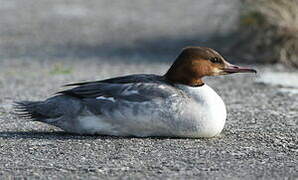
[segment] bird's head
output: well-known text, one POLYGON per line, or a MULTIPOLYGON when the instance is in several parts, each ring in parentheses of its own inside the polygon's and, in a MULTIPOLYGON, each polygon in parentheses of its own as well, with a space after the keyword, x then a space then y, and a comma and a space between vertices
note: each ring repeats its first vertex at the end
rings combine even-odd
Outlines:
POLYGON ((210 48, 204 47, 188 47, 184 48, 171 67, 165 75, 165 77, 173 83, 184 84, 192 86, 199 86, 203 84, 202 80, 201 78, 205 76, 210 76, 225 75, 235 73, 256 73, 257 71, 251 68, 244 67, 233 65, 226 61, 219 53, 214 50, 210 48))

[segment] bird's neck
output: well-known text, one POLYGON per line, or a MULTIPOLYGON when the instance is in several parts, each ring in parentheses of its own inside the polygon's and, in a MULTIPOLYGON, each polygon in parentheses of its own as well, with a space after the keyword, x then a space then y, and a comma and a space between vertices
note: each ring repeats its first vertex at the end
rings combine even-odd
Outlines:
POLYGON ((190 86, 195 87, 204 85, 202 78, 193 76, 194 75, 189 72, 184 72, 183 69, 176 69, 171 67, 168 71, 164 76, 166 79, 172 83, 177 84, 181 84, 190 86))

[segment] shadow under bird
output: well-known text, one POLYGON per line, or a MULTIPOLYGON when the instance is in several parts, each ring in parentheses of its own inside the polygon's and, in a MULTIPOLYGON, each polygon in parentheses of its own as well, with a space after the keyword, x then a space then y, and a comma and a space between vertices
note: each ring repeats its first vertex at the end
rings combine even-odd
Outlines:
POLYGON ((217 52, 211 48, 203 47, 187 47, 181 52, 165 75, 141 74, 131 75, 96 81, 70 84, 66 86, 74 86, 73 88, 60 92, 55 96, 43 101, 26 101, 16 102, 15 109, 19 116, 52 125, 60 128, 68 132, 82 134, 97 134, 102 135, 125 136, 147 137, 151 136, 184 137, 198 138, 199 137, 213 137, 219 135, 223 128, 226 120, 226 108, 224 103, 220 96, 211 88, 202 81, 203 76, 213 76, 230 74, 235 73, 257 73, 254 69, 236 66, 229 63, 217 52))

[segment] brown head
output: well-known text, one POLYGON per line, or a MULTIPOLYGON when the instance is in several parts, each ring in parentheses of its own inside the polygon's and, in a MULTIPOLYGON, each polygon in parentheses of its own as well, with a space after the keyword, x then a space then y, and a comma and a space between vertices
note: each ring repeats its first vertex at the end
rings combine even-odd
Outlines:
POLYGON ((202 77, 207 76, 213 76, 230 74, 235 73, 256 73, 256 70, 249 68, 237 66, 231 64, 226 61, 219 53, 214 50, 210 48, 204 47, 188 47, 184 48, 171 67, 165 75, 166 79, 174 83, 183 84, 191 86, 199 86, 203 85, 202 77))

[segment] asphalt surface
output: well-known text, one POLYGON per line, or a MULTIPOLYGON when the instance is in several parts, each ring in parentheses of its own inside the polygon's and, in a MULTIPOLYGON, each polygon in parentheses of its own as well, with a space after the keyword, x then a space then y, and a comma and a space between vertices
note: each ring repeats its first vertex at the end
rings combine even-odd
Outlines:
MULTIPOLYGON (((207 78, 205 82, 215 89, 222 97, 227 105, 228 115, 226 126, 219 137, 208 139, 143 138, 127 138, 103 136, 81 136, 64 133, 60 130, 44 124, 20 119, 13 115, 11 103, 16 100, 39 100, 49 97, 56 91, 61 90, 60 85, 70 82, 99 79, 107 77, 133 73, 153 73, 162 74, 171 63, 129 63, 121 61, 99 61, 90 59, 83 61, 78 60, 66 61, 53 60, 49 61, 11 59, 0 61, 0 141, 1 151, 0 176, 4 178, 15 177, 26 177, 34 179, 59 179, 63 178, 70 179, 95 179, 99 178, 110 179, 138 179, 142 178, 151 179, 275 179, 298 179, 298 136, 297 107, 298 95, 279 91, 280 86, 274 86, 257 82, 258 76, 252 75, 237 75, 207 78)), ((269 71, 285 71, 281 68, 256 66, 260 72, 269 71)))
POLYGON ((298 101, 297 86, 290 86, 298 82, 295 79, 298 75, 281 66, 256 66, 260 73, 256 75, 247 74, 205 78, 206 83, 215 89, 224 100, 228 110, 228 118, 224 129, 219 137, 208 139, 142 138, 127 138, 103 136, 81 136, 65 133, 58 129, 41 123, 28 121, 17 117, 13 114, 12 103, 17 100, 42 100, 61 90, 63 84, 80 81, 100 79, 121 75, 136 73, 150 73, 163 74, 169 67, 171 63, 182 47, 188 45, 197 45, 206 46, 212 37, 229 34, 234 28, 237 15, 236 0, 212 0, 162 1, 146 1, 129 0, 125 1, 93 0, 46 0, 42 1, 38 0, 0 0, 0 153, 0 179, 119 179, 298 179, 298 101), (280 73, 285 78, 276 80, 280 73), (284 84, 289 78, 293 80, 284 84))

